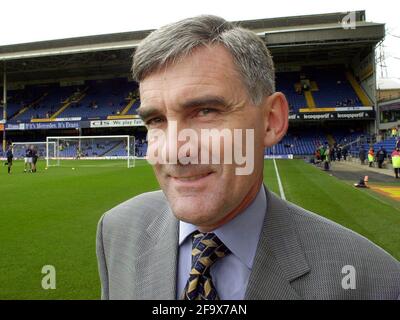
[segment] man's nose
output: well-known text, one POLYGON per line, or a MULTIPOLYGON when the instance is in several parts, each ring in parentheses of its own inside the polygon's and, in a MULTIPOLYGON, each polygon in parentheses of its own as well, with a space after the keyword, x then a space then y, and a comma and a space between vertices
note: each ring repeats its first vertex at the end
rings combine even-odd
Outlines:
POLYGON ((182 123, 175 122, 169 124, 168 127, 166 148, 167 154, 167 158, 169 163, 173 163, 188 164, 188 162, 193 163, 198 157, 198 136, 197 131, 189 127, 182 123))

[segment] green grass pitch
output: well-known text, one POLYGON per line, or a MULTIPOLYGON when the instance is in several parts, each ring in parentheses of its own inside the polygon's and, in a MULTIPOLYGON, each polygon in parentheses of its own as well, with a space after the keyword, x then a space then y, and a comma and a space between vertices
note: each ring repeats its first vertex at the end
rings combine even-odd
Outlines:
MULTIPOLYGON (((7 175, 5 166, 0 167, 0 299, 100 299, 100 288, 95 251, 95 238, 97 223, 103 213, 121 202, 141 193, 158 189, 158 184, 149 165, 143 160, 136 161, 136 168, 127 169, 124 162, 116 163, 105 161, 81 161, 61 162, 62 167, 52 167, 45 171, 45 162, 39 162, 37 174, 23 173, 23 163, 15 161, 12 175, 7 175), (41 270, 44 265, 53 265, 56 269, 56 290, 44 290, 41 286, 42 275, 41 270)), ((288 200, 320 214, 345 226, 365 236, 382 247, 396 258, 400 260, 400 207, 380 197, 373 196, 368 190, 356 189, 349 184, 327 174, 301 160, 281 160, 277 162, 286 196, 288 200)), ((265 183, 273 191, 279 194, 277 181, 272 161, 265 161, 265 183)))

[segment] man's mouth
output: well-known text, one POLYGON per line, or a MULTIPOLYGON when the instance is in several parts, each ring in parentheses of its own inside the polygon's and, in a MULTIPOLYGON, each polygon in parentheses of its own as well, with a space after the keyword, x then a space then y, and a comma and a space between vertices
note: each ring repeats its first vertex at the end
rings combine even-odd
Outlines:
POLYGON ((209 172, 207 173, 194 175, 188 176, 172 176, 172 178, 182 181, 194 181, 205 177, 213 173, 214 172, 209 172))

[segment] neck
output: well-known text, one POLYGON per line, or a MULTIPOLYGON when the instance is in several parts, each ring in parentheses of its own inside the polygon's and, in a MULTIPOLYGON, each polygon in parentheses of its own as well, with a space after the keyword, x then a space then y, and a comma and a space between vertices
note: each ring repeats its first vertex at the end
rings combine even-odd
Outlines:
POLYGON ((212 225, 210 225, 198 227, 200 232, 204 233, 213 231, 214 230, 229 222, 230 221, 243 211, 250 205, 257 195, 259 191, 260 186, 263 178, 261 174, 261 177, 256 180, 256 184, 255 182, 247 194, 237 207, 232 210, 231 212, 224 216, 221 220, 216 223, 212 225))

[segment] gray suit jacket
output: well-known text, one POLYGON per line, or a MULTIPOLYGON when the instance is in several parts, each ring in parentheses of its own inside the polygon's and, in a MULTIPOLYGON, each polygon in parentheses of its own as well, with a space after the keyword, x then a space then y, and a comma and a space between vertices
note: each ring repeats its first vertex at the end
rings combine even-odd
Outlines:
MULTIPOLYGON (((246 299, 400 299, 400 263, 383 250, 365 238, 335 223, 279 198, 267 190, 267 211, 254 262, 245 296, 246 299), (343 266, 353 266, 355 273, 355 289, 344 289, 342 285, 347 274, 342 272, 343 266)), ((97 252, 103 299, 176 299, 176 290, 179 222, 174 216, 162 191, 142 194, 127 201, 108 211, 99 222, 97 236, 97 252)))

